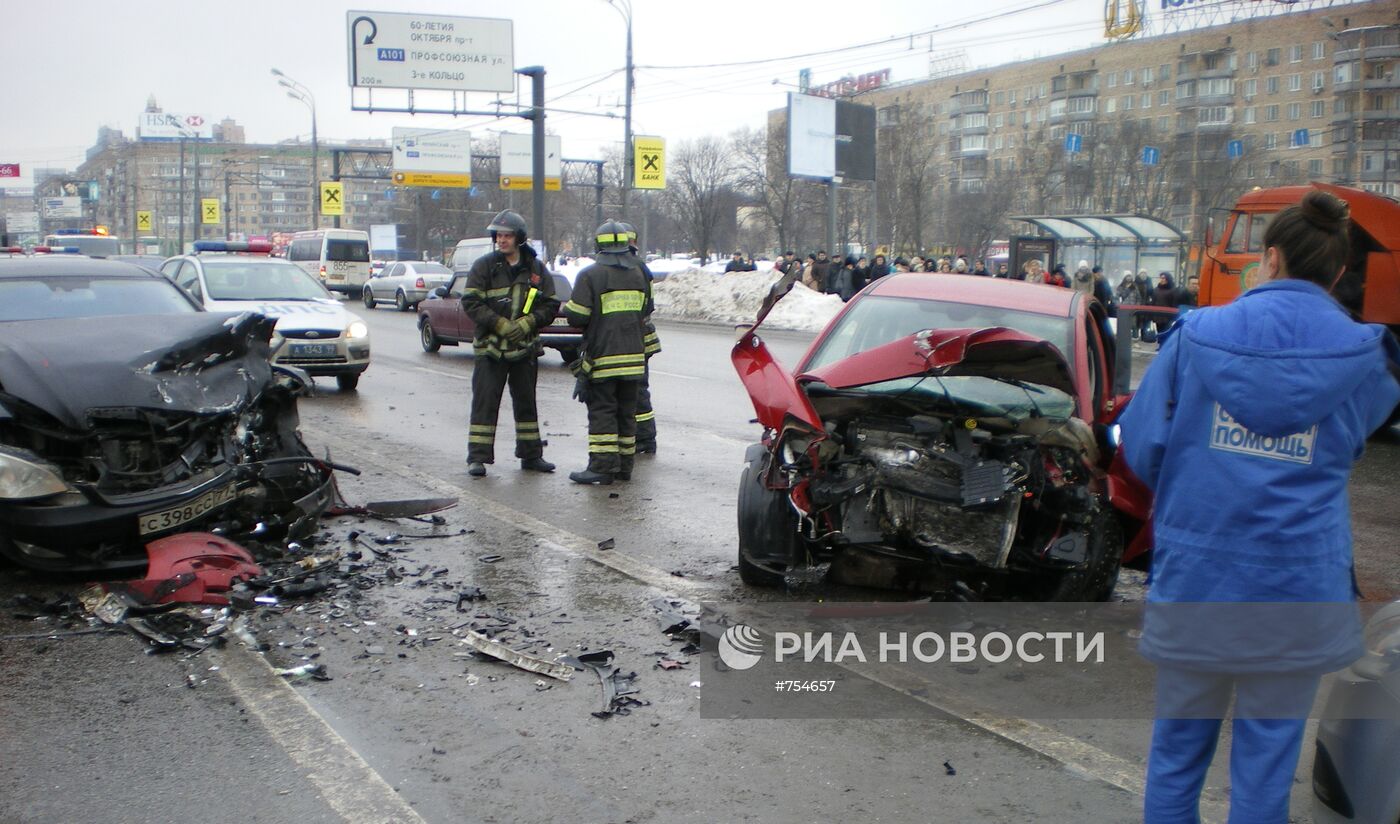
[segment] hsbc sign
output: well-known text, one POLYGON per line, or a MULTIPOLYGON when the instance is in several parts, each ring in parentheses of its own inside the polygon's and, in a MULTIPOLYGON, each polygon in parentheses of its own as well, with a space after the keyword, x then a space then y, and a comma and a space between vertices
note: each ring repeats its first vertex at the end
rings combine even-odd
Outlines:
POLYGON ((202 116, 195 114, 181 114, 166 112, 144 112, 139 115, 137 133, 139 139, 145 141, 177 141, 183 139, 190 140, 213 141, 212 123, 202 116))

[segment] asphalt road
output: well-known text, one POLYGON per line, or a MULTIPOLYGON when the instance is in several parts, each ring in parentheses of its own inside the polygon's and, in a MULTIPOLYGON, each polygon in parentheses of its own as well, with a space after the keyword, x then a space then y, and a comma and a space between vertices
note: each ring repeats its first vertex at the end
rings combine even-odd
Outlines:
MULTIPOLYGON (((660 453, 641 459, 633 482, 608 488, 577 487, 563 474, 586 463, 585 410, 569 398, 573 380, 553 353, 541 362, 540 413, 556 475, 522 474, 510 456, 509 427, 486 479, 466 477, 464 455, 472 356, 467 348, 422 353, 411 314, 356 308, 371 323, 375 360, 356 393, 341 393, 326 379, 301 407, 308 442, 365 473, 341 482, 349 502, 450 495, 462 499, 440 526, 345 517, 327 521, 322 547, 349 548, 349 536, 434 535, 393 540, 397 574, 262 618, 256 628, 277 665, 323 662, 334 680, 288 687, 239 645, 193 658, 151 657, 127 634, 21 639, 63 628, 63 621, 0 615, 0 821, 170 821, 206 818, 282 821, 709 821, 805 821, 838 817, 874 821, 1131 821, 1139 818, 1141 771, 1149 730, 1143 721, 1026 722, 1016 719, 959 720, 942 714, 958 696, 877 689, 855 672, 842 672, 836 688, 881 703, 893 720, 716 720, 699 715, 704 682, 718 676, 713 653, 685 653, 661 632, 649 600, 666 595, 713 602, 871 599, 876 593, 823 590, 795 596, 745 589, 733 569, 734 489, 744 448, 759 435, 748 401, 727 360, 732 334, 712 327, 666 325, 651 381, 660 427, 660 453), (624 671, 637 671, 640 705, 627 716, 597 719, 602 689, 589 671, 562 683, 468 656, 458 636, 468 626, 498 626, 543 657, 611 648, 624 671), (457 610, 453 593, 472 584, 488 598, 457 610), (681 669, 654 668, 667 655, 689 662, 681 669)), ((1393 559, 1400 445, 1391 436, 1374 442, 1352 483, 1359 575, 1367 595, 1400 594, 1400 577, 1393 559)), ((0 604, 16 593, 72 591, 75 585, 0 570, 0 604)), ((795 363, 811 335, 765 334, 780 361, 795 363)), ((1209 781, 1205 813, 1220 821, 1227 776, 1217 769, 1209 781)), ((1308 821, 1307 752, 1294 799, 1295 820, 1308 821)), ((1122 588, 1127 597, 1141 597, 1140 577, 1122 588)))

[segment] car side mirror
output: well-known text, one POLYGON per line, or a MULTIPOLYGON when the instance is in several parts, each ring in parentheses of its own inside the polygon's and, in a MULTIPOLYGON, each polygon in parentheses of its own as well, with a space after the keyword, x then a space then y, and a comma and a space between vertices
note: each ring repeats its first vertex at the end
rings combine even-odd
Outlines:
POLYGON ((448 295, 448 288, 443 285, 432 290, 431 295, 438 298, 446 298, 448 295))

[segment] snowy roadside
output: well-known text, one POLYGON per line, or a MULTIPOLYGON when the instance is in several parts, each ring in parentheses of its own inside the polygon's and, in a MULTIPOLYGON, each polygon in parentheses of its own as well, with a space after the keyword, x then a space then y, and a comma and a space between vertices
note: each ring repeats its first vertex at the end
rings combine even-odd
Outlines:
MULTIPOLYGON (((686 264, 685 268, 673 267, 673 261, 659 261, 650 264, 657 278, 653 284, 656 319, 718 325, 753 323, 763 299, 779 276, 763 261, 758 271, 723 274, 686 264)), ((780 303, 765 322, 765 328, 794 331, 820 331, 839 311, 843 304, 837 296, 814 292, 799 283, 780 303)), ((551 267, 553 272, 563 275, 572 286, 580 270, 593 262, 591 258, 578 258, 567 265, 551 267)))
MULTIPOLYGON (((656 319, 731 325, 753 322, 763 299, 779 276, 771 271, 741 272, 719 275, 697 269, 691 269, 670 274, 653 285, 656 319)), ((765 328, 799 331, 820 331, 839 311, 843 305, 838 296, 816 293, 799 283, 776 307, 764 323, 765 328)))

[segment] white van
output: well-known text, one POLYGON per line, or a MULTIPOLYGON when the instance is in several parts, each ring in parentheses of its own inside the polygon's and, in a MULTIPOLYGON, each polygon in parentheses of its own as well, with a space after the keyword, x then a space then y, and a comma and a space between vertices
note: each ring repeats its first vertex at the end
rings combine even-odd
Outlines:
POLYGON ((360 295, 364 285, 370 276, 370 254, 368 233, 364 231, 339 229, 321 229, 295 233, 287 249, 287 259, 298 264, 301 268, 319 279, 328 290, 355 296, 360 295))
POLYGON ((494 250, 494 242, 490 237, 461 239, 455 246, 451 261, 451 269, 455 272, 469 270, 477 259, 494 250))

